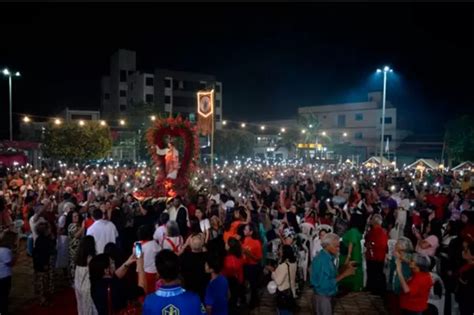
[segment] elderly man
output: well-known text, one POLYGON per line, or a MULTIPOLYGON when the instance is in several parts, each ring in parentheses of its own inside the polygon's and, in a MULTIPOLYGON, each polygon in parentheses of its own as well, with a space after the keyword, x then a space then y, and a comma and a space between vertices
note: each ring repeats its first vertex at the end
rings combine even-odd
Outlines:
POLYGON ((365 245, 367 249, 366 253, 367 267, 367 289, 374 294, 381 295, 385 292, 385 284, 386 282, 384 272, 384 266, 385 258, 388 248, 388 237, 386 232, 382 227, 383 218, 378 214, 374 214, 370 222, 371 227, 365 237, 365 245))
POLYGON ((340 237, 333 233, 329 233, 324 236, 321 242, 322 249, 313 261, 311 269, 311 283, 313 287, 315 295, 314 298, 314 314, 323 315, 332 315, 332 297, 336 295, 338 288, 338 282, 347 277, 354 274, 356 268, 352 262, 351 262, 344 266, 338 275, 338 267, 336 262, 340 247, 340 237))

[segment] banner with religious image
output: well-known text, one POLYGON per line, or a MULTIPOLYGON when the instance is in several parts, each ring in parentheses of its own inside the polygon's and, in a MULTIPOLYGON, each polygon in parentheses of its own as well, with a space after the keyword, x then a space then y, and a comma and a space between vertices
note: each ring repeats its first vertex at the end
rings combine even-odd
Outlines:
POLYGON ((197 108, 198 118, 197 122, 198 130, 202 135, 207 135, 212 132, 214 115, 214 90, 209 91, 201 91, 197 93, 197 108))

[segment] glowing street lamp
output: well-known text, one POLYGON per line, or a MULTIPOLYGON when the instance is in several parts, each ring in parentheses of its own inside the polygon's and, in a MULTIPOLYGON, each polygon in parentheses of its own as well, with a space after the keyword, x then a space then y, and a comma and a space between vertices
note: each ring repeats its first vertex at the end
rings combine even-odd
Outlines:
POLYGON ((387 76, 387 73, 391 73, 394 71, 388 66, 384 66, 383 70, 381 69, 377 69, 377 73, 382 73, 383 71, 383 91, 382 108, 381 129, 380 148, 380 160, 383 161, 384 138, 385 120, 386 97, 387 76))
POLYGON ((107 125, 105 121, 103 120, 101 120, 99 124, 101 125, 99 126, 103 126, 103 127, 107 125))
POLYGON ((283 126, 283 128, 281 128, 281 132, 284 133, 286 132, 286 130, 283 126))
POLYGON ((263 131, 265 130, 265 126, 263 125, 259 128, 263 131))
POLYGON ((79 120, 78 124, 80 125, 78 126, 82 126, 81 127, 85 125, 85 124, 84 120, 79 120))
POLYGON ((244 124, 243 122, 241 125, 241 128, 245 128, 246 126, 245 122, 244 124))
POLYGON ((227 125, 227 121, 225 120, 223 120, 222 123, 224 126, 227 125))
POLYGON ((9 69, 5 68, 2 72, 4 76, 8 77, 9 83, 9 131, 10 141, 14 140, 13 139, 13 132, 12 113, 12 77, 21 77, 20 72, 11 73, 9 69))
POLYGON ((347 137, 348 136, 347 132, 344 132, 343 135, 343 137, 347 137))
POLYGON ((155 121, 156 120, 156 116, 155 115, 151 115, 150 117, 151 121, 155 121))
POLYGON ((26 115, 23 119, 24 124, 25 123, 28 123, 32 120, 27 116, 26 115))
POLYGON ((54 124, 57 125, 61 125, 61 123, 62 123, 60 119, 56 118, 54 121, 54 124))
POLYGON ((328 134, 324 131, 320 134, 322 134, 322 136, 326 136, 328 134))
POLYGON ((124 119, 120 119, 122 120, 119 120, 119 124, 122 126, 124 126, 126 123, 124 119))

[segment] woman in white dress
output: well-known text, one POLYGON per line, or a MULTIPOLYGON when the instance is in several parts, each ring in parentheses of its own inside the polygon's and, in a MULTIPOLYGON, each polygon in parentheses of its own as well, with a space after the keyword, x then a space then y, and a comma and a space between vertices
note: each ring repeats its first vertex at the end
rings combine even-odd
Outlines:
POLYGON ((74 282, 74 286, 77 304, 78 315, 97 315, 98 313, 93 302, 91 295, 91 288, 89 276, 89 263, 96 253, 95 250, 95 241, 93 236, 86 236, 81 240, 76 259, 76 264, 74 282))

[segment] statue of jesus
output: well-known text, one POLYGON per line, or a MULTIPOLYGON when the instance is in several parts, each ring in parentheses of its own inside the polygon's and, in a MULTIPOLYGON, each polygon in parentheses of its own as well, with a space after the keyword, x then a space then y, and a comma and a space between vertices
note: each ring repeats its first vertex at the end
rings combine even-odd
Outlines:
POLYGON ((180 165, 179 164, 179 153, 177 149, 175 147, 170 137, 168 140, 168 147, 166 148, 160 149, 157 145, 156 147, 156 151, 158 155, 165 156, 165 167, 166 177, 172 179, 176 179, 180 165))

